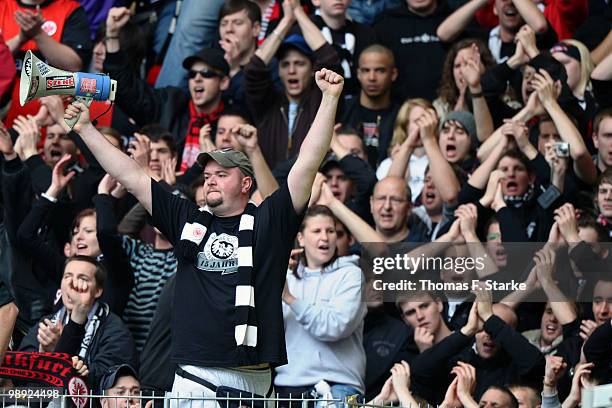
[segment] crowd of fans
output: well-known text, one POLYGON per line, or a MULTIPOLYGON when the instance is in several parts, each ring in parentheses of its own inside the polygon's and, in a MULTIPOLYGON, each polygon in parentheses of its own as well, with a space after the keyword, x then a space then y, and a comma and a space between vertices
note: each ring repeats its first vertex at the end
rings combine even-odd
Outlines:
MULTIPOLYGON (((301 222, 296 237, 269 237, 267 253, 285 260, 284 246, 293 246, 284 282, 271 284, 282 310, 288 363, 274 368, 274 389, 281 395, 343 398, 354 395, 377 404, 441 404, 448 407, 577 407, 583 388, 612 382, 612 187, 612 6, 608 0, 260 0, 162 0, 146 2, 77 0, 2 0, 0 4, 0 167, 0 350, 70 353, 93 391, 119 395, 129 391, 161 394, 172 391, 176 370, 190 358, 188 349, 178 358, 170 349, 191 323, 208 315, 199 309, 177 317, 176 273, 185 259, 179 236, 165 233, 175 219, 163 220, 108 173, 80 134, 67 126, 63 118, 70 98, 52 94, 19 106, 19 76, 27 49, 56 69, 107 74, 118 83, 115 102, 92 102, 88 116, 108 142, 131 158, 165 191, 205 208, 212 193, 198 155, 223 149, 242 151, 253 169, 251 199, 257 205, 283 191, 302 148, 325 97, 314 73, 326 68, 345 78, 329 148, 312 186, 308 208, 286 224, 301 222), (528 291, 511 293, 496 303, 487 291, 405 291, 392 303, 370 285, 373 278, 360 261, 361 243, 414 243, 437 253, 462 242, 489 256, 488 270, 498 276, 523 270, 512 278, 527 283, 528 291), (504 242, 541 243, 529 256, 509 257, 504 242), (528 301, 535 294, 549 302, 528 301)), ((239 239, 224 233, 208 240, 191 263, 207 273, 230 274, 238 266, 239 239)), ((453 281, 452 271, 441 271, 433 280, 453 281)), ((268 223, 292 215, 271 211, 268 223)))

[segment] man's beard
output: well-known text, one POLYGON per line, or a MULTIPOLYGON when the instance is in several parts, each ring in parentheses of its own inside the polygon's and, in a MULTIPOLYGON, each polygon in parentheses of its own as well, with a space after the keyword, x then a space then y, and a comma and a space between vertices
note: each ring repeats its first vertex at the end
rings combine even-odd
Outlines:
POLYGON ((213 208, 220 206, 222 203, 223 205, 223 198, 221 197, 216 198, 211 200, 206 199, 206 205, 207 203, 208 207, 213 208))

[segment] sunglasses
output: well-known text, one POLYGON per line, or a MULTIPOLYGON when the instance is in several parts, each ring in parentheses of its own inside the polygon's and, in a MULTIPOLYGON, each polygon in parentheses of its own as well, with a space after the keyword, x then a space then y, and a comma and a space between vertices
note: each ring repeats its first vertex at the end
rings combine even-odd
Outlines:
POLYGON ((218 77, 222 76, 220 75, 216 72, 212 70, 205 68, 206 69, 198 70, 190 70, 188 75, 189 79, 193 79, 199 74, 204 78, 211 78, 218 77))

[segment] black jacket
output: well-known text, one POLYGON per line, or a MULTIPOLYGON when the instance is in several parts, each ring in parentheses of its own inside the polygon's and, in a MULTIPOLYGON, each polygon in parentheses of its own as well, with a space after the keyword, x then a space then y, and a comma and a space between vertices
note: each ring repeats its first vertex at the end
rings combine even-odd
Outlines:
POLYGON ((460 360, 474 366, 476 370, 476 387, 474 395, 477 401, 492 384, 501 386, 515 382, 520 378, 522 382, 532 386, 537 389, 541 384, 542 376, 544 372, 544 357, 538 349, 530 344, 528 340, 498 317, 493 315, 484 323, 484 329, 501 348, 495 356, 489 359, 484 359, 477 354, 472 347, 473 339, 464 335, 459 331, 454 332, 437 344, 422 353, 412 361, 411 370, 414 392, 423 397, 431 403, 439 403, 443 400, 446 390, 452 379, 450 375, 451 370, 460 360))
MULTIPOLYGON (((96 392, 101 392, 99 386, 102 375, 111 367, 118 364, 127 363, 137 368, 136 350, 130 332, 118 316, 110 312, 101 322, 91 343, 84 361, 89 370, 88 380, 90 388, 96 392)), ((85 333, 85 326, 70 321, 64 327, 59 341, 55 351, 68 353, 73 356, 78 355, 81 342, 85 333)), ((37 337, 39 327, 35 324, 24 338, 20 346, 19 351, 39 351, 39 344, 37 337)))
MULTIPOLYGON (((40 267, 36 269, 39 273, 37 277, 40 282, 45 282, 50 294, 54 294, 60 284, 64 269, 65 257, 58 249, 46 242, 45 237, 39 234, 39 230, 45 226, 45 220, 54 204, 42 197, 34 203, 30 212, 23 222, 17 233, 17 245, 23 250, 28 252, 40 267)), ((122 315, 130 292, 134 284, 133 273, 127 257, 124 253, 115 251, 103 256, 101 261, 107 270, 108 276, 106 281, 102 300, 109 304, 112 312, 122 315)))
MULTIPOLYGON (((244 68, 245 82, 245 91, 248 105, 258 130, 258 141, 267 164, 272 169, 280 162, 297 155, 318 110, 321 101, 322 95, 313 78, 311 81, 310 88, 305 91, 299 103, 297 115, 295 119, 293 130, 290 135, 288 124, 289 103, 284 90, 275 89, 270 63, 267 65, 255 54, 244 68)), ((313 71, 327 68, 340 73, 340 59, 333 46, 326 43, 314 52, 313 71)))

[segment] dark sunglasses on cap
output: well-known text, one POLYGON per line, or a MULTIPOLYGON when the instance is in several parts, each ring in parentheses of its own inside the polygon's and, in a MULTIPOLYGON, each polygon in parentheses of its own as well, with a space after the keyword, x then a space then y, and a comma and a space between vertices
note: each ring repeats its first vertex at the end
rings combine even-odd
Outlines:
POLYGON ((199 74, 204 78, 209 78, 220 77, 222 76, 218 73, 210 69, 206 68, 205 69, 199 70, 189 70, 189 79, 193 79, 199 74))

